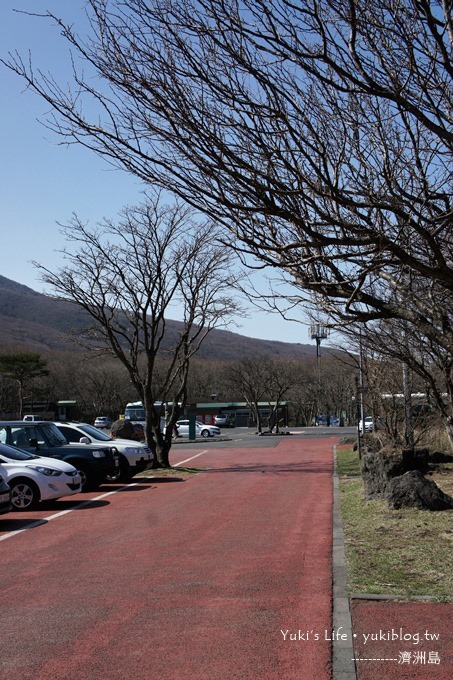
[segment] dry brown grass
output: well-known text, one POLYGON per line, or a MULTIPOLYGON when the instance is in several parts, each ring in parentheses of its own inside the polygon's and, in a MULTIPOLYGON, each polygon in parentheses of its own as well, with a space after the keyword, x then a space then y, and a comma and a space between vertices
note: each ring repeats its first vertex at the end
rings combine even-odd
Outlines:
MULTIPOLYGON (((434 512, 412 509, 390 510, 384 500, 365 501, 362 480, 353 476, 359 472, 358 457, 353 451, 340 449, 337 453, 337 467, 340 477, 341 509, 343 519, 348 570, 348 589, 350 593, 386 594, 397 595, 407 598, 423 596, 430 596, 440 601, 453 601, 453 510, 434 512)), ((440 467, 430 476, 446 493, 453 494, 453 464, 447 464, 440 467)))

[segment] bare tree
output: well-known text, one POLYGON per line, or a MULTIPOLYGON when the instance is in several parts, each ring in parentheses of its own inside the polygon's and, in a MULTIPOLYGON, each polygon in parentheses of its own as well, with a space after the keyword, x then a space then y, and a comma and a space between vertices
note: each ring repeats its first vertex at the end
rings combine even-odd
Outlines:
POLYGON ((129 376, 124 366, 113 357, 109 356, 100 356, 95 352, 67 352, 63 354, 53 352, 49 357, 49 364, 52 381, 49 387, 50 401, 56 402, 61 399, 73 400, 77 402, 77 408, 78 418, 92 423, 98 415, 110 416, 114 419, 118 418, 124 411, 125 404, 131 400, 131 384, 129 376))
POLYGON ((30 389, 34 379, 49 375, 47 367, 48 361, 41 358, 40 354, 28 352, 26 353, 4 354, 0 355, 0 373, 14 382, 17 387, 17 396, 19 407, 19 417, 22 418, 24 414, 24 402, 26 398, 25 389, 30 389))
POLYGON ((9 378, 4 378, 0 373, 0 413, 2 420, 11 417, 11 414, 17 415, 17 392, 16 387, 9 378))
POLYGON ((249 406, 253 420, 255 421, 258 433, 262 433, 262 418, 259 404, 267 397, 267 373, 266 362, 261 359, 244 359, 232 365, 230 369, 229 376, 230 387, 239 393, 249 406))
POLYGON ((310 426, 314 424, 316 419, 316 415, 321 412, 318 405, 319 399, 319 386, 316 362, 312 360, 306 360, 304 363, 299 365, 297 372, 297 382, 290 392, 288 397, 291 404, 292 417, 296 426, 310 426))
POLYGON ((317 302, 342 322, 401 318, 451 358, 453 352, 451 206, 452 184, 452 3, 444 0, 309 0, 303 3, 279 0, 192 0, 170 3, 164 0, 88 0, 92 34, 84 40, 59 18, 48 13, 73 51, 74 87, 72 92, 16 54, 4 61, 51 105, 53 113, 47 124, 67 141, 80 143, 146 181, 168 188, 230 230, 244 259, 251 255, 295 284, 290 306, 315 294, 317 302))
POLYGON ((215 242, 215 230, 212 225, 195 223, 192 211, 180 204, 164 205, 158 192, 149 196, 145 204, 124 211, 118 222, 106 221, 92 230, 75 217, 64 233, 74 248, 65 250, 66 267, 55 273, 39 265, 44 281, 50 284, 59 295, 74 302, 88 313, 94 322, 90 330, 91 349, 107 350, 123 363, 132 385, 142 400, 147 414, 146 425, 147 441, 155 445, 158 465, 168 466, 173 426, 186 400, 187 377, 190 361, 210 331, 239 309, 232 296, 236 278, 230 271, 231 254, 215 242), (170 336, 165 322, 173 312, 181 318, 180 331, 170 336), (161 403, 173 403, 166 429, 161 429, 161 403))
POLYGON ((263 411, 267 411, 267 425, 271 432, 275 429, 279 433, 281 422, 282 402, 290 389, 294 387, 299 379, 298 371, 300 362, 287 359, 259 358, 261 359, 244 359, 234 363, 230 366, 228 371, 230 388, 239 393, 249 406, 258 434, 263 432, 263 411))
POLYGON ((297 382, 297 362, 286 360, 269 360, 266 364, 266 398, 268 402, 270 410, 268 421, 268 425, 269 431, 279 433, 281 424, 288 425, 286 413, 283 424, 281 421, 282 409, 282 402, 286 397, 291 388, 295 386, 297 382))
MULTIPOLYGON (((435 343, 417 333, 413 327, 401 320, 394 319, 365 324, 367 325, 359 330, 353 327, 343 329, 342 333, 351 347, 355 345, 359 353, 359 344, 366 356, 372 357, 372 365, 376 374, 373 379, 371 368, 367 367, 370 389, 375 386, 373 400, 382 404, 382 393, 392 393, 402 394, 406 403, 406 412, 401 418, 401 407, 399 412, 400 424, 405 422, 406 436, 401 438, 405 441, 406 447, 411 448, 411 416, 410 393, 415 392, 424 392, 426 405, 430 405, 440 417, 444 425, 451 446, 453 447, 453 395, 451 391, 453 384, 453 369, 452 358, 435 343), (415 385, 409 389, 411 382, 415 385)), ((392 424, 391 432, 399 435, 396 424, 392 424)))

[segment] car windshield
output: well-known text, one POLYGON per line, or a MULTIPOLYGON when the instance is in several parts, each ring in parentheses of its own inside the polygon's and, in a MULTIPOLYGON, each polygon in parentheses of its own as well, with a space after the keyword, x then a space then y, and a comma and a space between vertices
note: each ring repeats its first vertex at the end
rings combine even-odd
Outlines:
POLYGON ((141 421, 145 421, 145 409, 141 408, 126 407, 125 412, 125 420, 141 421))
POLYGON ((102 432, 98 429, 88 424, 78 424, 77 426, 78 430, 82 431, 95 439, 101 441, 110 441, 110 437, 106 434, 102 432))
POLYGON ((10 460, 14 460, 21 461, 33 459, 37 458, 40 456, 16 449, 7 445, 0 445, 0 460, 6 463, 10 460))
POLYGON ((39 443, 42 439, 47 440, 47 443, 52 446, 59 446, 67 444, 67 441, 64 436, 57 427, 57 426, 52 423, 48 423, 44 424, 37 425, 37 430, 40 430, 46 436, 38 438, 39 443))

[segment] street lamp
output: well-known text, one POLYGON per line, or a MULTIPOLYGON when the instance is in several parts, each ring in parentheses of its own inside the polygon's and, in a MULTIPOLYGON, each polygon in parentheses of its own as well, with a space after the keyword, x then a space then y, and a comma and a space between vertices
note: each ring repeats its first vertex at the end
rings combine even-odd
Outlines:
POLYGON ((319 361, 320 358, 320 352, 321 340, 328 338, 329 330, 327 326, 319 322, 311 325, 311 339, 316 341, 317 353, 317 357, 319 361))
POLYGON ((311 325, 310 329, 311 335, 311 339, 316 341, 317 368, 318 372, 318 408, 319 410, 321 399, 321 353, 320 349, 321 345, 321 341, 327 338, 329 333, 329 328, 325 325, 318 322, 311 325))

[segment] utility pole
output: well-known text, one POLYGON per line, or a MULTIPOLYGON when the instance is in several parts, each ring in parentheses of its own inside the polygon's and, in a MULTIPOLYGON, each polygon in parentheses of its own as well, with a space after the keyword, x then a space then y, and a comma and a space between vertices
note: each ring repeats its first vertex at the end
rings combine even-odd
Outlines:
POLYGON ((361 438, 365 436, 365 419, 364 396, 366 389, 364 379, 363 354, 362 337, 362 332, 360 328, 359 333, 359 375, 355 380, 356 384, 357 410, 357 433, 358 455, 360 460, 362 456, 362 443, 361 438), (362 423, 362 433, 360 430, 360 423, 362 423))

